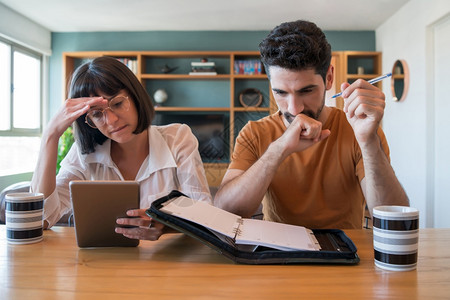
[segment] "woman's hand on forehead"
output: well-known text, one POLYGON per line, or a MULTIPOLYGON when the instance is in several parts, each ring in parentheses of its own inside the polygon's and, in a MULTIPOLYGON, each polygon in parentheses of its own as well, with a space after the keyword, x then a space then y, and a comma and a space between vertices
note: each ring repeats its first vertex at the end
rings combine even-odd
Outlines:
POLYGON ((90 107, 90 109, 103 109, 107 107, 108 107, 108 99, 105 98, 101 96, 95 96, 93 97, 86 97, 86 99, 85 103, 89 105, 90 107))

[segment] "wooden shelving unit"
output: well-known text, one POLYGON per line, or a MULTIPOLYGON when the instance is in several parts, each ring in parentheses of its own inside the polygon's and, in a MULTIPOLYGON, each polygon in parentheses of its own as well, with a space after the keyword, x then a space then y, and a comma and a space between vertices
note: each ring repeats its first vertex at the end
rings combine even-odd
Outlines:
MULTIPOLYGON (((334 83, 334 89, 329 95, 340 92, 340 85, 345 82, 351 83, 361 78, 362 79, 368 80, 382 75, 382 69, 381 52, 367 51, 336 51, 332 53, 332 65, 334 65, 335 74, 334 83), (358 74, 358 67, 362 67, 364 71, 363 74, 358 74)), ((342 109, 344 104, 343 99, 338 97, 336 100, 336 107, 342 109)), ((379 82, 375 85, 380 88, 382 87, 382 82, 379 82)))
MULTIPOLYGON (((176 91, 176 87, 188 83, 192 85, 201 84, 201 90, 214 95, 215 85, 224 85, 220 92, 208 99, 198 99, 194 93, 174 97, 170 104, 155 107, 157 114, 178 112, 183 113, 223 113, 229 117, 228 135, 229 157, 233 150, 235 139, 247 116, 253 114, 259 117, 273 113, 278 109, 271 93, 269 82, 265 74, 235 74, 234 70, 235 60, 258 60, 260 54, 256 51, 89 51, 87 52, 67 52, 63 53, 64 94, 62 99, 66 99, 68 82, 75 68, 86 60, 101 56, 112 56, 126 61, 130 60, 137 77, 152 97, 158 83, 176 91), (264 95, 264 100, 260 107, 243 107, 239 102, 239 91, 255 85, 264 95), (203 58, 216 62, 217 75, 189 75, 191 61, 199 61, 203 58), (162 71, 162 67, 167 65, 172 67, 177 66, 176 70, 167 74, 162 71), (196 105, 192 104, 193 100, 197 100, 196 105)), ((341 82, 352 82, 358 78, 369 79, 381 75, 381 52, 341 51, 333 52, 332 63, 335 67, 335 89, 339 89, 341 82), (364 67, 364 74, 357 74, 357 66, 364 67)), ((228 165, 227 161, 205 163, 205 168, 210 185, 217 186, 220 182, 228 165)), ((336 107, 343 108, 342 102, 336 101, 336 107)), ((376 85, 381 87, 381 81, 376 85)))
MULTIPOLYGON (((267 115, 276 111, 276 106, 273 100, 266 74, 235 74, 234 69, 235 60, 259 59, 259 52, 255 51, 125 51, 91 51, 89 52, 69 52, 63 53, 64 83, 64 99, 66 99, 67 92, 66 88, 71 75, 77 66, 89 59, 101 56, 112 56, 120 59, 131 60, 137 77, 152 97, 157 84, 175 88, 183 82, 201 82, 202 89, 209 90, 213 96, 215 83, 227 86, 221 90, 229 94, 229 98, 215 103, 213 98, 209 101, 210 105, 205 105, 208 101, 204 101, 201 106, 197 105, 186 105, 185 102, 192 102, 195 97, 192 93, 184 98, 172 99, 171 104, 155 106, 156 113, 160 114, 177 112, 184 113, 225 113, 229 119, 228 131, 227 135, 229 148, 228 156, 230 157, 234 146, 234 142, 239 130, 237 121, 235 125, 236 114, 240 114, 238 123, 242 123, 242 115, 255 113, 267 115), (266 98, 260 107, 243 107, 239 102, 239 91, 249 84, 252 85, 256 80, 259 88, 266 98), (216 62, 217 75, 189 75, 191 61, 199 61, 203 58, 216 62), (173 72, 167 74, 162 71, 161 66, 178 66, 173 72)), ((218 185, 228 165, 227 161, 204 163, 208 179, 211 185, 218 185)), ((222 92, 218 97, 224 97, 222 92)))
MULTIPOLYGON (((351 83, 356 80, 361 78, 367 80, 380 76, 382 72, 381 52, 372 52, 350 51, 342 51, 344 64, 343 68, 342 68, 345 72, 343 80, 351 83), (363 68, 363 73, 358 73, 358 68, 363 68)), ((378 82, 377 86, 381 87, 382 82, 378 82)))

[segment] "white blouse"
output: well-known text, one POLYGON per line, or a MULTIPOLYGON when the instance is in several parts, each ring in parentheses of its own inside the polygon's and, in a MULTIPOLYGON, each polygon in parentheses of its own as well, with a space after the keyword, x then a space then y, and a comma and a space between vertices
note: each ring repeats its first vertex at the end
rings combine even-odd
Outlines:
MULTIPOLYGON (((148 131, 149 137, 149 154, 142 164, 135 179, 140 183, 140 208, 148 209, 154 200, 166 195, 173 190, 178 190, 194 199, 212 203, 211 196, 200 156, 198 150, 198 142, 187 125, 177 124, 173 124, 165 126, 150 126, 148 131)), ((61 163, 61 168, 56 178, 56 189, 49 197, 44 200, 44 219, 49 223, 49 227, 53 226, 62 216, 72 210, 69 189, 69 182, 73 180, 125 180, 110 156, 111 140, 107 139, 102 145, 96 145, 95 152, 85 155, 81 154, 78 143, 74 143, 67 155, 61 163)))

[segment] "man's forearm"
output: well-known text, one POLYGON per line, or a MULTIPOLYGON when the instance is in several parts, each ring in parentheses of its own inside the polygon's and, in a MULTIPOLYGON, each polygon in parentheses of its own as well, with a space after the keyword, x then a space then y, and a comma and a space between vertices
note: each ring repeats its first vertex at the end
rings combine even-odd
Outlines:
POLYGON ((378 141, 371 147, 361 147, 365 172, 365 185, 363 188, 364 193, 370 213, 372 214, 372 208, 381 205, 409 205, 409 201, 405 192, 397 178, 391 165, 378 139, 378 141))
POLYGON ((223 183, 216 195, 214 201, 215 205, 226 210, 244 217, 250 217, 258 208, 279 166, 286 156, 281 149, 276 143, 272 143, 261 157, 250 168, 240 175, 228 181, 223 183))
POLYGON ((231 212, 247 217, 251 216, 258 208, 279 166, 290 154, 302 151, 327 138, 330 134, 330 130, 322 130, 322 123, 307 116, 302 114, 298 114, 281 137, 271 143, 263 155, 246 171, 234 170, 229 170, 225 175, 221 186, 213 201, 215 205, 231 212))

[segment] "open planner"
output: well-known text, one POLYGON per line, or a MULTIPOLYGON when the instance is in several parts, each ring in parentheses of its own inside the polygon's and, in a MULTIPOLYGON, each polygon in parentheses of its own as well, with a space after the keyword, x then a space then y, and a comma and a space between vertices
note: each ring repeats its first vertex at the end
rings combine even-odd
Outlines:
POLYGON ((325 229, 313 230, 303 227, 255 219, 244 218, 206 203, 189 198, 178 191, 172 191, 170 194, 153 202, 147 213, 153 219, 199 240, 237 263, 256 264, 319 263, 341 263, 352 264, 360 262, 356 252, 356 248, 351 240, 347 237, 343 231, 336 229, 325 229))
POLYGON ((246 219, 206 203, 189 198, 185 196, 180 196, 171 199, 163 204, 161 211, 202 225, 209 229, 221 239, 232 244, 239 245, 243 245, 264 246, 286 251, 301 250, 308 250, 315 251, 321 249, 312 231, 303 227, 254 219, 246 219))

